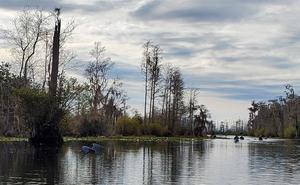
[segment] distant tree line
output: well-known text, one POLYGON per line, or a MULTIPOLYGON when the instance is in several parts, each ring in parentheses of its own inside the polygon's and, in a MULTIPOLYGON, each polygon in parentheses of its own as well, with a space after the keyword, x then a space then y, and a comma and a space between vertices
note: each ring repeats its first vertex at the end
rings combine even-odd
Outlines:
POLYGON ((248 131, 250 135, 259 136, 273 137, 290 138, 299 138, 300 134, 299 120, 300 112, 300 97, 295 94, 293 86, 289 84, 285 86, 285 97, 281 96, 278 98, 265 102, 261 101, 262 102, 257 102, 253 101, 249 109, 250 113, 249 111, 248 131))
POLYGON ((127 114, 128 107, 126 103, 128 98, 122 84, 121 80, 111 74, 114 64, 110 58, 106 56, 105 47, 99 42, 95 42, 93 47, 90 51, 90 60, 84 71, 85 79, 81 82, 77 79, 68 75, 67 69, 76 56, 68 50, 66 44, 76 26, 73 21, 61 26, 60 12, 59 8, 52 12, 47 12, 34 9, 29 9, 21 12, 17 17, 13 19, 11 28, 1 30, 1 36, 11 47, 13 62, 9 63, 2 62, 0 66, 0 135, 9 136, 20 136, 29 137, 33 140, 53 140, 53 136, 59 141, 61 135, 82 136, 113 135, 153 135, 162 136, 181 135, 204 136, 208 133, 213 131, 213 125, 206 107, 198 103, 199 90, 185 87, 181 71, 176 67, 162 63, 162 50, 160 46, 149 41, 144 44, 143 59, 141 67, 145 79, 144 116, 137 112, 131 116, 127 114))

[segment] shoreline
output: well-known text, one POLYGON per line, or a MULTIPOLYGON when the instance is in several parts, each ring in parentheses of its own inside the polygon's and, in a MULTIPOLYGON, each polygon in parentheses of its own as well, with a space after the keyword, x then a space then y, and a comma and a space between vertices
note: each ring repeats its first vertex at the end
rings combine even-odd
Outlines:
MULTIPOLYGON (((167 137, 147 136, 95 136, 79 137, 75 137, 65 136, 64 138, 63 136, 64 142, 79 141, 118 141, 139 142, 173 142, 178 141, 176 142, 183 141, 199 141, 203 140, 212 139, 213 138, 207 137, 197 137, 179 136, 167 137)), ((28 138, 20 137, 12 137, 0 136, 0 142, 11 142, 24 141, 28 142, 28 138)), ((223 139, 225 138, 218 137, 216 138, 213 139, 223 139)))
MULTIPOLYGON (((204 137, 183 136, 162 137, 147 135, 143 136, 97 136, 77 137, 67 136, 63 137, 64 141, 64 142, 81 141, 93 142, 108 141, 117 141, 138 142, 171 142, 192 141, 201 141, 206 140, 223 139, 227 139, 225 140, 231 139, 233 139, 229 137, 224 135, 216 135, 218 136, 214 138, 208 137, 210 136, 204 137)), ((0 136, 0 142, 21 142, 23 141, 28 142, 28 138, 22 137, 14 137, 0 136)), ((271 138, 274 139, 288 139, 286 138, 271 138)), ((298 139, 289 139, 292 140, 300 140, 298 139)), ((257 137, 252 137, 255 138, 257 137)))
POLYGON ((199 141, 207 139, 211 139, 208 137, 185 137, 181 136, 167 137, 147 136, 90 136, 86 137, 64 137, 64 142, 77 141, 117 141, 136 142, 170 142, 189 141, 199 141))

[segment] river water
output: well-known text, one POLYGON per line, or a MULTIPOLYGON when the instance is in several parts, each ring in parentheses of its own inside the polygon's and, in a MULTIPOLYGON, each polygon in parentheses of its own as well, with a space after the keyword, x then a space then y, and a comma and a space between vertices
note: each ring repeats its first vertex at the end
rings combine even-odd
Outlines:
POLYGON ((281 140, 269 139, 262 141, 255 140, 254 138, 244 138, 246 139, 235 144, 232 139, 220 139, 197 141, 167 142, 143 142, 109 141, 99 142, 103 147, 99 153, 95 154, 85 154, 81 153, 80 149, 82 145, 90 145, 93 143, 85 142, 67 142, 58 150, 37 150, 32 147, 26 142, 0 142, 0 184, 97 184, 127 184, 131 185, 150 184, 198 184, 218 185, 235 184, 276 184, 280 185, 291 184, 300 184, 300 141, 292 140, 281 140))

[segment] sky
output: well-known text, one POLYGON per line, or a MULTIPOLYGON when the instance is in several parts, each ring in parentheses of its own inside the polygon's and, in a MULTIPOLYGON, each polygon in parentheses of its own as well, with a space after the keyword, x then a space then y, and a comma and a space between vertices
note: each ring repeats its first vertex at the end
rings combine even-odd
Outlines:
MULTIPOLYGON (((191 88, 198 88, 200 92, 199 103, 206 105, 215 121, 229 121, 239 119, 248 120, 248 108, 252 100, 264 100, 273 99, 284 94, 284 84, 292 84, 298 93, 300 82, 300 26, 299 22, 300 12, 300 1, 295 0, 158 0, 44 0, 0 0, 0 27, 5 27, 15 15, 25 7, 31 6, 51 10, 57 7, 61 8, 62 21, 76 20, 77 27, 67 46, 77 55, 75 62, 84 67, 90 61, 89 52, 93 47, 94 42, 99 41, 106 47, 106 53, 115 63, 113 74, 123 80, 124 85, 129 97, 128 103, 131 109, 142 110, 143 102, 143 76, 140 70, 143 49, 142 45, 148 39, 160 45, 163 50, 163 58, 162 63, 169 63, 179 67, 184 76, 186 87, 191 88)), ((9 57, 9 46, 0 40, 0 59, 4 60, 9 57)), ((84 74, 83 67, 68 71, 69 74, 80 78, 84 74)))

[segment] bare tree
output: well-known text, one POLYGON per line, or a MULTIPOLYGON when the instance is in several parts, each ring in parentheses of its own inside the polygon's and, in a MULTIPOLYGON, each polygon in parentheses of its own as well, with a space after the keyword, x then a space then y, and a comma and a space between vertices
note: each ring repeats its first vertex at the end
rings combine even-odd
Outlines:
POLYGON ((195 127, 194 122, 194 117, 195 111, 200 107, 196 104, 198 103, 197 100, 199 93, 199 89, 195 88, 191 88, 187 89, 189 90, 188 107, 187 105, 188 112, 187 110, 188 114, 189 121, 190 127, 190 132, 193 136, 194 135, 194 131, 195 127))
POLYGON ((58 76, 59 66, 60 40, 61 21, 60 17, 59 19, 60 11, 61 10, 57 9, 56 10, 57 16, 56 14, 55 28, 53 38, 52 58, 52 66, 51 75, 50 88, 49 92, 50 96, 55 97, 56 97, 57 88, 58 76))
POLYGON ((100 42, 96 42, 93 48, 90 53, 94 60, 88 64, 85 72, 89 82, 88 86, 91 93, 90 104, 90 113, 91 121, 95 122, 98 127, 98 131, 96 131, 96 134, 112 134, 114 131, 114 125, 116 122, 117 118, 124 114, 127 108, 126 103, 127 97, 125 93, 122 88, 122 84, 119 79, 113 79, 110 77, 110 73, 113 63, 110 58, 104 56, 105 49, 100 42))
POLYGON ((149 66, 151 61, 150 54, 151 45, 152 45, 151 41, 147 41, 143 46, 144 47, 144 51, 143 55, 144 55, 143 61, 141 65, 141 71, 144 73, 145 77, 145 84, 144 101, 144 123, 148 122, 147 121, 147 104, 148 88, 148 84, 149 66))
POLYGON ((167 65, 164 69, 163 85, 162 90, 162 114, 164 122, 165 125, 168 126, 169 130, 175 132, 179 128, 182 118, 183 115, 185 111, 184 98, 184 84, 183 80, 182 75, 179 69, 170 65, 167 65))
POLYGON ((94 48, 91 50, 90 54, 93 58, 93 60, 88 66, 85 71, 89 81, 90 91, 91 89, 93 99, 91 103, 92 111, 96 112, 103 106, 103 102, 108 93, 108 77, 109 71, 110 71, 113 64, 110 58, 104 56, 105 48, 106 47, 101 46, 101 42, 95 42, 94 48))
POLYGON ((172 94, 173 98, 172 103, 172 113, 171 126, 172 131, 176 132, 176 131, 179 126, 180 121, 181 123, 181 116, 183 115, 184 111, 184 100, 183 102, 184 96, 184 84, 183 80, 182 75, 179 69, 175 69, 172 76, 172 94))
MULTIPOLYGON (((65 45, 67 41, 72 35, 72 34, 76 27, 77 26, 74 21, 71 21, 66 24, 64 29, 61 30, 60 35, 60 46, 59 44, 60 49, 59 58, 60 56, 59 71, 59 76, 63 76, 62 75, 65 71, 66 70, 68 65, 76 58, 76 55, 72 52, 67 49, 65 45)), ((53 40, 53 35, 51 31, 46 29, 45 33, 43 36, 44 45, 41 49, 45 50, 44 51, 44 63, 41 65, 43 69, 43 73, 41 77, 42 81, 42 87, 46 92, 46 85, 49 85, 51 73, 51 69, 52 57, 51 58, 52 52, 51 52, 53 45, 52 46, 53 40)), ((55 17, 55 13, 51 15, 55 17)))
POLYGON ((163 97, 162 104, 162 115, 164 119, 164 124, 166 125, 171 121, 170 118, 171 100, 172 92, 171 94, 172 82, 172 76, 174 69, 170 64, 166 64, 168 65, 164 66, 163 79, 163 84, 162 99, 163 97))
POLYGON ((30 64, 33 60, 33 58, 36 53, 38 45, 42 39, 42 38, 45 33, 45 27, 48 23, 49 17, 50 19, 50 15, 40 10, 24 10, 21 14, 12 21, 13 28, 11 29, 2 30, 2 34, 3 38, 7 40, 13 46, 13 50, 16 55, 15 56, 17 60, 20 64, 19 72, 19 76, 24 78, 26 81, 28 78, 28 71, 30 64))
POLYGON ((110 129, 113 129, 118 117, 119 117, 126 114, 126 108, 127 110, 126 102, 128 98, 127 95, 122 88, 123 84, 117 79, 114 79, 108 92, 107 97, 106 95, 103 109, 104 107, 105 116, 107 121, 110 125, 110 129))
POLYGON ((196 136, 205 136, 207 133, 207 129, 206 125, 208 122, 208 118, 210 117, 208 109, 203 105, 200 105, 199 108, 199 114, 195 116, 195 131, 194 131, 196 136))
POLYGON ((142 72, 144 73, 145 77, 145 88, 144 109, 144 123, 147 119, 146 120, 147 110, 147 105, 148 91, 150 91, 149 94, 150 98, 149 99, 149 121, 152 122, 154 121, 155 103, 156 98, 159 91, 158 85, 159 85, 161 78, 161 70, 162 66, 161 63, 162 55, 161 57, 162 51, 162 50, 159 45, 154 45, 151 41, 147 41, 144 45, 144 59, 141 66, 142 72))
POLYGON ((154 120, 155 102, 155 100, 159 91, 158 86, 160 82, 161 78, 161 67, 162 67, 161 63, 162 55, 161 57, 162 51, 162 50, 159 45, 153 45, 152 48, 150 63, 149 67, 149 71, 150 89, 150 104, 149 111, 150 109, 149 115, 149 119, 152 123, 154 120))

